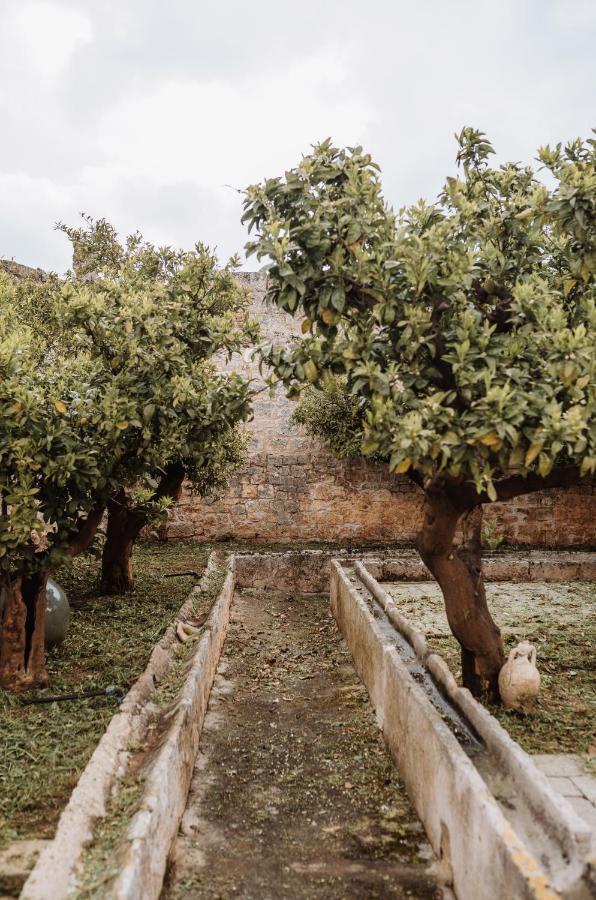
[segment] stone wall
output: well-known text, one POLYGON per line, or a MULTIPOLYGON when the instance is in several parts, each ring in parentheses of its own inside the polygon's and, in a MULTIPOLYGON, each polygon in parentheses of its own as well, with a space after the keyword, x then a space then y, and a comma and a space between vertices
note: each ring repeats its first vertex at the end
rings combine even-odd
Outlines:
POLYGON ((12 260, 0 260, 0 268, 7 272, 18 281, 26 279, 31 279, 41 281, 45 279, 48 275, 41 269, 36 269, 23 265, 12 260))
MULTIPOLYGON (((232 480, 226 495, 216 501, 203 501, 186 493, 172 514, 164 532, 168 538, 195 537, 207 540, 244 540, 270 542, 329 542, 362 544, 367 542, 412 541, 421 524, 422 492, 406 479, 388 475, 386 468, 362 461, 338 462, 320 444, 289 424, 293 406, 280 391, 272 399, 266 389, 255 398, 254 419, 250 424, 251 444, 248 463, 232 480)), ((529 495, 511 503, 491 506, 487 513, 495 537, 503 537, 507 542, 539 546, 596 546, 596 493, 593 486, 529 495)), ((299 322, 263 303, 265 280, 257 272, 242 275, 253 291, 253 314, 260 322, 264 339, 281 344, 299 333, 299 322)), ((257 366, 247 353, 231 366, 260 380, 257 366)))

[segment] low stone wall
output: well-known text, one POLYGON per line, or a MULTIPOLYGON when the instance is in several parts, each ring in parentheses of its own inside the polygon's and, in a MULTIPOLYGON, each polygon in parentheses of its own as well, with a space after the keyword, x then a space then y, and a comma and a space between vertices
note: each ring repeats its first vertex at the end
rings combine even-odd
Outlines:
MULTIPOLYGON (((296 550, 269 552, 265 549, 260 552, 235 553, 236 586, 283 593, 310 594, 327 593, 334 559, 347 563, 360 559, 374 577, 382 581, 403 582, 434 581, 416 551, 367 551, 363 549, 296 550)), ((531 582, 596 581, 596 553, 556 551, 527 551, 523 553, 505 553, 489 554, 482 560, 486 581, 531 582)))
MULTIPOLYGON (((419 530, 422 519, 422 492, 405 477, 390 476, 385 467, 362 461, 337 461, 321 444, 290 424, 293 405, 280 390, 271 398, 266 390, 259 394, 254 405, 254 420, 250 423, 251 443, 248 464, 233 478, 225 495, 215 502, 204 501, 185 493, 164 531, 167 538, 194 537, 206 540, 295 541, 313 541, 361 544, 368 542, 411 542, 419 530)), ((493 534, 510 543, 531 546, 591 547, 596 545, 596 487, 585 486, 530 495, 506 504, 495 504, 486 510, 493 534)), ((263 340, 285 345, 299 334, 300 322, 264 303, 265 277, 255 272, 241 276, 253 292, 252 316, 260 321, 263 340)), ((234 361, 231 367, 262 382, 257 366, 248 353, 234 361)))

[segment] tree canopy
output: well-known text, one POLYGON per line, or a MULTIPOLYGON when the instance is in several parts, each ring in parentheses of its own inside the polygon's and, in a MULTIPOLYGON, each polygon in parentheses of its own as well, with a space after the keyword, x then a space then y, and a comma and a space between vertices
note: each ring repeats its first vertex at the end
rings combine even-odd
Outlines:
POLYGON ((322 385, 325 372, 343 375, 348 393, 362 399, 362 453, 387 458, 392 471, 417 473, 425 480, 443 477, 471 483, 484 499, 497 499, 499 481, 512 472, 546 478, 558 465, 573 464, 584 476, 596 470, 593 330, 596 323, 596 142, 591 140, 539 150, 539 159, 550 174, 550 186, 540 181, 532 168, 513 163, 491 168, 492 147, 483 134, 465 128, 458 137, 460 175, 448 178, 436 203, 420 202, 396 213, 384 202, 378 167, 360 147, 337 150, 326 140, 282 178, 272 178, 247 190, 244 220, 258 233, 247 249, 268 260, 269 297, 283 309, 303 315, 303 339, 293 348, 269 348, 265 358, 294 394, 306 383, 322 385))
POLYGON ((0 570, 11 601, 6 603, 0 645, 0 679, 10 684, 16 673, 24 684, 43 677, 43 592, 46 574, 68 553, 74 554, 87 547, 107 507, 108 525, 102 576, 105 590, 124 590, 132 585, 131 553, 134 541, 146 523, 178 497, 185 477, 202 495, 219 489, 243 459, 245 442, 237 426, 251 415, 250 381, 230 371, 222 371, 217 362, 253 341, 257 330, 247 317, 247 292, 235 277, 236 260, 221 268, 213 252, 199 243, 190 252, 154 247, 135 233, 122 244, 109 222, 87 219, 81 228, 61 227, 73 243, 75 268, 67 277, 15 280, 0 272, 0 410, 3 416, 0 434, 0 570), (37 649, 31 674, 28 658, 33 630, 37 649), (33 586, 30 582, 33 573, 40 573, 33 586))
POLYGON ((122 246, 110 225, 102 220, 78 229, 64 228, 74 245, 75 272, 61 288, 60 313, 63 330, 76 332, 78 345, 94 359, 104 378, 109 378, 114 406, 111 426, 126 433, 126 450, 119 462, 119 480, 126 485, 143 476, 156 473, 172 460, 181 460, 201 491, 206 489, 205 468, 215 477, 215 460, 224 461, 218 450, 219 442, 238 422, 250 415, 249 382, 232 372, 221 372, 216 365, 217 355, 226 356, 252 343, 257 327, 247 319, 248 293, 234 276, 235 260, 220 268, 215 255, 200 243, 190 252, 153 247, 134 234, 122 246))

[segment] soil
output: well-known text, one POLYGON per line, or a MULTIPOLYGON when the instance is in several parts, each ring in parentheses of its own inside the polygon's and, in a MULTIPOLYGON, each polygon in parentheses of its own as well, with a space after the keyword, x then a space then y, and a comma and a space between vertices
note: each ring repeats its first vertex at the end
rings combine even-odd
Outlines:
POLYGON ((276 898, 438 898, 444 895, 430 869, 434 858, 384 744, 371 707, 332 618, 327 597, 289 598, 251 591, 237 592, 232 611, 232 622, 211 697, 189 799, 168 872, 162 900, 185 898, 267 900, 276 898))

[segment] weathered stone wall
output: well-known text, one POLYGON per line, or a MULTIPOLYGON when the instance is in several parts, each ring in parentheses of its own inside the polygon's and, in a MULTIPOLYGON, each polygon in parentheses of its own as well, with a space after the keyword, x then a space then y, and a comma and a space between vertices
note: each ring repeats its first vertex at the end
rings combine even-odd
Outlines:
POLYGON ((43 270, 38 268, 36 269, 23 265, 11 260, 0 260, 0 268, 6 271, 14 278, 19 281, 25 279, 44 280, 47 276, 43 270))
MULTIPOLYGON (((165 533, 170 538, 193 536, 208 540, 232 539, 271 542, 284 541, 358 543, 392 541, 412 541, 420 527, 422 507, 420 490, 405 478, 391 477, 383 467, 361 461, 337 462, 319 442, 307 437, 289 423, 293 405, 280 390, 273 399, 263 390, 254 403, 254 419, 249 426, 252 437, 248 464, 234 477, 225 496, 213 503, 185 495, 172 514, 165 533)), ((532 545, 589 546, 596 545, 596 494, 592 486, 530 495, 508 504, 496 504, 488 511, 495 537, 501 536, 509 542, 532 545)), ((242 276, 253 290, 253 315, 260 320, 263 337, 280 344, 299 333, 299 323, 263 303, 264 277, 253 273, 242 276)), ((257 366, 246 353, 243 359, 234 361, 233 367, 260 380, 257 366)))

